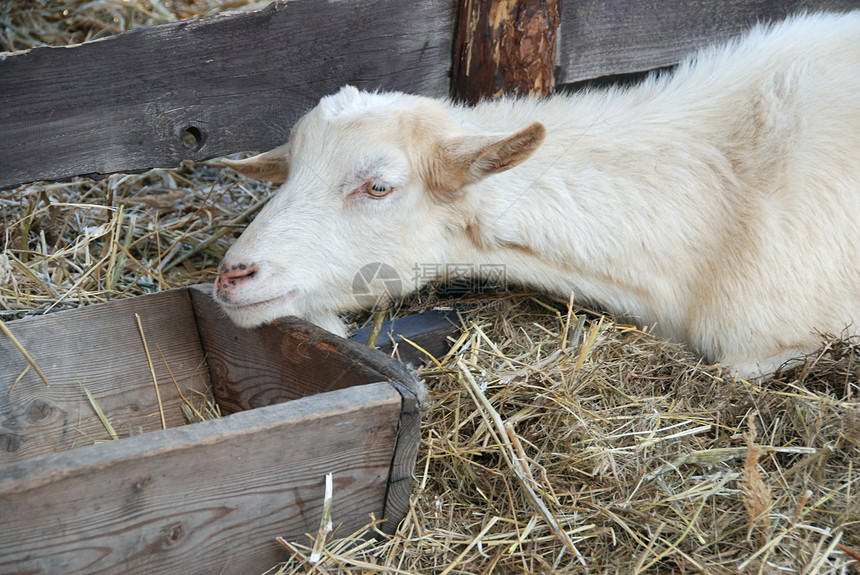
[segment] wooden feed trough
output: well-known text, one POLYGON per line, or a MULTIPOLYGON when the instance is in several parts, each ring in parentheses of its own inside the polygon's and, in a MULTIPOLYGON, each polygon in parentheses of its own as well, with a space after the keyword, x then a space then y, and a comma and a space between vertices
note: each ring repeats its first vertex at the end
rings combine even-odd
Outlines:
POLYGON ((392 532, 407 509, 418 442, 423 386, 400 363, 373 349, 334 336, 299 319, 252 330, 235 328, 210 298, 208 287, 196 286, 8 323, 10 331, 51 383, 46 386, 8 336, 0 336, 0 573, 202 573, 245 574, 265 571, 284 558, 275 536, 308 542, 305 533, 317 534, 323 509, 324 475, 333 473, 333 522, 343 536, 363 527, 374 517, 387 520, 381 528, 392 532), (224 417, 186 425, 183 403, 201 412, 209 385, 224 417), (113 441, 86 393, 90 393, 121 439, 113 441))

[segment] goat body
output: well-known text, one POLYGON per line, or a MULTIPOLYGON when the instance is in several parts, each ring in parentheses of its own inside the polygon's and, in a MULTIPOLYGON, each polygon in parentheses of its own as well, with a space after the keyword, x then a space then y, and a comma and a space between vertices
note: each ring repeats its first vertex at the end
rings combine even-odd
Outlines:
MULTIPOLYGON (((252 158, 226 163, 244 174, 285 183, 229 251, 219 270, 215 296, 238 325, 251 326, 295 314, 342 333, 336 312, 357 308, 356 283, 360 269, 378 262, 395 271, 407 292, 437 278, 416 272, 461 263, 474 272, 503 265, 506 280, 596 304, 687 345, 749 377, 764 374, 820 345, 818 333, 857 334, 860 323, 860 13, 799 15, 779 24, 755 27, 741 39, 696 53, 670 74, 653 75, 637 86, 536 99, 500 99, 469 107, 401 93, 367 93, 348 87, 324 99, 299 122, 284 146, 252 158)), ((370 282, 370 289, 390 292, 391 282, 370 282)))

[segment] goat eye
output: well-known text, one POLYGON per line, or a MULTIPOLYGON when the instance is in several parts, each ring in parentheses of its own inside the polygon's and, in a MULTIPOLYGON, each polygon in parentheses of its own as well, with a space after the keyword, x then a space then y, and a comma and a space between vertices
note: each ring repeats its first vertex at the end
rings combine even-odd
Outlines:
POLYGON ((370 195, 378 198, 383 197, 389 194, 393 190, 392 186, 385 184, 377 182, 368 182, 365 187, 365 191, 370 195))

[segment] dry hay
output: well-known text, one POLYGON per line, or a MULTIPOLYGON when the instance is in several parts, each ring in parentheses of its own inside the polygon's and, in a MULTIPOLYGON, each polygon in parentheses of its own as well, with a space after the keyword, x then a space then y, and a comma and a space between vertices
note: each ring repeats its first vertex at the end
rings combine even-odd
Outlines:
MULTIPOLYGON (((825 337, 822 349, 804 365, 763 384, 734 380, 679 347, 585 310, 527 294, 478 299, 478 310, 463 315, 464 333, 447 357, 418 370, 430 388, 409 514, 394 536, 384 536, 369 517, 368 529, 352 535, 335 531, 324 545, 320 562, 308 563, 314 541, 286 544, 285 561, 270 573, 528 573, 567 572, 618 573, 857 573, 860 548, 860 504, 857 463, 860 455, 860 340, 825 337)), ((203 164, 136 175, 115 175, 98 182, 83 179, 30 185, 0 193, 3 235, 0 253, 0 319, 4 320, 212 280, 215 263, 273 188, 203 164)), ((13 21, 16 50, 43 42, 68 43, 114 31, 112 27, 152 22, 141 17, 99 21, 103 7, 154 13, 169 5, 173 14, 208 13, 203 3, 116 2, 28 3, 34 14, 15 14, 7 5, 1 12, 7 49, 13 21), (56 14, 59 7, 102 24, 75 29, 62 18, 43 18, 26 44, 20 38, 37 9, 56 14)))
POLYGON ((0 317, 4 320, 157 291, 212 280, 215 267, 234 237, 262 205, 271 187, 240 179, 235 175, 204 165, 171 170, 154 170, 142 175, 115 175, 97 182, 81 178, 55 183, 36 183, 0 193, 0 210, 4 232, 2 240, 0 283, 0 317))
POLYGON ((132 28, 212 15, 227 11, 257 9, 269 4, 267 0, 15 0, 0 4, 0 51, 13 51, 45 46, 61 46, 95 40, 123 32, 132 28))
MULTIPOLYGON (((855 462, 860 462, 860 340, 833 340, 805 365, 766 383, 756 384, 726 377, 719 369, 700 365, 686 350, 605 318, 550 312, 536 299, 518 295, 468 318, 463 336, 445 359, 420 370, 430 389, 411 509, 394 538, 375 532, 330 541, 318 572, 499 573, 593 572, 598 573, 852 573, 851 553, 860 551, 860 486, 855 462)), ((291 560, 274 573, 309 573, 308 547, 290 546, 291 560)))

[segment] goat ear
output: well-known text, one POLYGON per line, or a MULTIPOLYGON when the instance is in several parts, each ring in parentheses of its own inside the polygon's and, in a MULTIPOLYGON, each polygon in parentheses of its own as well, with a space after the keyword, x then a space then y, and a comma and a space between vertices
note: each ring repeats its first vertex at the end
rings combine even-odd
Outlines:
POLYGON ((505 171, 519 164, 531 156, 545 138, 546 128, 539 122, 535 122, 527 127, 511 135, 470 136, 457 137, 444 143, 441 147, 441 161, 436 165, 435 183, 439 189, 454 191, 465 185, 476 182, 489 175, 505 171))
POLYGON ((246 159, 238 160, 221 160, 224 165, 233 169, 243 175, 254 179, 282 183, 286 181, 289 173, 289 165, 288 146, 285 144, 274 149, 246 159))

